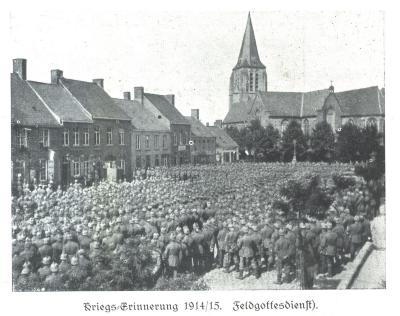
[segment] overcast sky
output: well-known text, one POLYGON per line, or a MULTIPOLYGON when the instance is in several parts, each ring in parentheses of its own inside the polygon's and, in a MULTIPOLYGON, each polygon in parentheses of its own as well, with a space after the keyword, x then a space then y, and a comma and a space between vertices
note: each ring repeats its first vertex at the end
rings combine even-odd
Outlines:
MULTIPOLYGON (((123 91, 133 91, 133 86, 144 86, 146 92, 175 95, 176 107, 185 115, 190 115, 190 108, 199 108, 201 121, 213 123, 215 119, 224 119, 228 109, 228 90, 231 71, 237 61, 248 12, 180 12, 112 11, 100 13, 83 10, 64 12, 50 12, 37 15, 22 11, 10 13, 11 52, 14 58, 28 58, 28 80, 49 82, 51 69, 63 69, 65 77, 89 81, 94 78, 105 78, 105 91, 114 97, 122 97, 123 91)), ((384 86, 384 17, 382 12, 304 12, 286 11, 264 12, 256 11, 251 14, 260 57, 267 69, 269 91, 307 91, 327 88, 333 80, 336 91, 340 91, 376 85, 384 86)))

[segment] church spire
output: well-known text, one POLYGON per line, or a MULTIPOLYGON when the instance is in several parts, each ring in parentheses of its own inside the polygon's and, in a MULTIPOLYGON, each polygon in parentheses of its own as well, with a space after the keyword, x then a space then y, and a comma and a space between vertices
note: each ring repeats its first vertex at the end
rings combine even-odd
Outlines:
POLYGON ((258 53, 254 32, 252 24, 250 12, 249 11, 248 18, 246 28, 243 39, 239 56, 238 61, 234 69, 245 67, 256 68, 265 68, 265 67, 260 60, 258 53))

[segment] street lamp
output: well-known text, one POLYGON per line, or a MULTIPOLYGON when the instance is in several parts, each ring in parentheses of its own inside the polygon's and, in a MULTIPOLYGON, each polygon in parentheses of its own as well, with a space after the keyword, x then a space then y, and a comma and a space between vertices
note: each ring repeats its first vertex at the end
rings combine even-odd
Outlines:
POLYGON ((295 138, 293 141, 293 149, 294 147, 293 155, 292 164, 296 164, 297 161, 296 156, 296 144, 297 142, 295 138))

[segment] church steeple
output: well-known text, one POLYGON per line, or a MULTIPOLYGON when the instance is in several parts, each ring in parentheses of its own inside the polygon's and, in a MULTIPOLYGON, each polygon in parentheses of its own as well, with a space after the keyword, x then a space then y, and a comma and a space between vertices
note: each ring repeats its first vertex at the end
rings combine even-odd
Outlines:
POLYGON ((265 69, 265 67, 260 60, 258 53, 257 45, 252 24, 250 12, 249 12, 245 31, 237 64, 234 69, 245 67, 254 68, 260 68, 265 69))
POLYGON ((248 102, 253 99, 254 99, 257 93, 267 91, 267 77, 266 68, 261 62, 259 57, 253 28, 250 14, 249 12, 246 27, 237 64, 233 69, 230 79, 229 100, 230 109, 236 103, 248 102))

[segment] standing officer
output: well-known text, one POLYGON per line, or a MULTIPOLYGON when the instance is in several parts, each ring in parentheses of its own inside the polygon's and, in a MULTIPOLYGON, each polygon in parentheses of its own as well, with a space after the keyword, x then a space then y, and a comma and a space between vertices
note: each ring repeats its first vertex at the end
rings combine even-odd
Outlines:
POLYGON ((233 224, 229 224, 228 227, 229 231, 226 235, 225 239, 225 243, 226 251, 224 259, 224 272, 229 273, 229 269, 232 261, 233 259, 235 266, 235 271, 239 272, 239 261, 237 253, 238 249, 237 245, 238 237, 238 232, 235 231, 235 226, 234 228, 233 224))
POLYGON ((290 241, 286 238, 285 233, 286 233, 284 228, 279 228, 279 239, 276 241, 274 250, 276 255, 276 261, 277 277, 276 284, 282 284, 282 282, 287 282, 289 273, 288 260, 290 253, 290 241), (283 274, 283 279, 281 278, 283 274))
POLYGON ((355 223, 351 224, 348 229, 349 230, 350 238, 350 246, 351 260, 355 259, 354 258, 358 253, 362 245, 362 236, 363 228, 361 222, 360 224, 360 219, 358 215, 354 216, 355 223))

